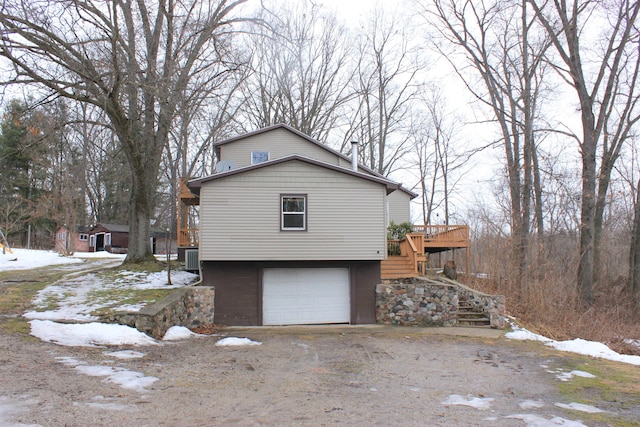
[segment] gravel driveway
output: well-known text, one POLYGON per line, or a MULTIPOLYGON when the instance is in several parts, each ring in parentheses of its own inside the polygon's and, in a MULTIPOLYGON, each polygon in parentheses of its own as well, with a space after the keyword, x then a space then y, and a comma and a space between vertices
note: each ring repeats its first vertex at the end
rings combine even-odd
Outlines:
POLYGON ((16 334, 0 334, 0 426, 31 425, 54 426, 241 426, 284 425, 319 426, 325 425, 436 426, 526 426, 537 420, 549 420, 547 425, 557 425, 552 419, 577 420, 580 414, 558 408, 557 379, 550 372, 560 361, 555 355, 530 344, 505 340, 495 331, 485 330, 476 337, 443 334, 450 331, 467 335, 464 329, 428 329, 376 326, 365 327, 301 327, 224 329, 223 335, 250 338, 263 344, 256 346, 222 347, 215 345, 220 336, 208 336, 138 348, 80 348, 64 347, 16 334), (109 371, 135 378, 133 387, 108 375, 109 371), (135 358, 113 357, 115 350, 128 350, 135 358))

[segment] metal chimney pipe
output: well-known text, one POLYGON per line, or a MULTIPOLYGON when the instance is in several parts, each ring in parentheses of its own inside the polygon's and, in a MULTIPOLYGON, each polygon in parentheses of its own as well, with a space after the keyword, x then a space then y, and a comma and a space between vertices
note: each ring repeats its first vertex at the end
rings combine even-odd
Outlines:
POLYGON ((351 156, 352 158, 352 170, 357 172, 358 168, 357 152, 358 150, 358 143, 357 141, 353 141, 351 142, 352 146, 351 156))

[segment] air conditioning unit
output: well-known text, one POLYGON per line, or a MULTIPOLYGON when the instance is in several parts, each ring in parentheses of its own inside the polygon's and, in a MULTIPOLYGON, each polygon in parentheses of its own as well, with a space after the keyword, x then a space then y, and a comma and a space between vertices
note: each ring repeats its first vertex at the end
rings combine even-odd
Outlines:
POLYGON ((185 271, 195 272, 199 271, 199 262, 198 249, 186 249, 185 252, 185 271))

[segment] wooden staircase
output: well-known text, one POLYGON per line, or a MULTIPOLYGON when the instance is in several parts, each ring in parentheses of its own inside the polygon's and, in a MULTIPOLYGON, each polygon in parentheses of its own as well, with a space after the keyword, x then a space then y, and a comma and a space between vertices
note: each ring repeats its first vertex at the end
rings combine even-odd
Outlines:
POLYGON ((458 321, 458 326, 473 327, 490 327, 491 322, 490 321, 486 314, 479 310, 467 301, 461 299, 459 302, 457 315, 458 321))
POLYGON ((419 275, 415 272, 415 265, 411 258, 408 256, 399 255, 401 256, 390 256, 381 262, 381 279, 388 279, 412 277, 415 277, 419 275))

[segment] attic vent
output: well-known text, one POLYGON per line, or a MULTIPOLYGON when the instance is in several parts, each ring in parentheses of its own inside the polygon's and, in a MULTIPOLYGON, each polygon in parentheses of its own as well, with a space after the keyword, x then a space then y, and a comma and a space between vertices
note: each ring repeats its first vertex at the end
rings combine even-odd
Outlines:
POLYGON ((186 249, 185 252, 185 270, 190 271, 198 271, 199 267, 198 250, 196 249, 186 249))

